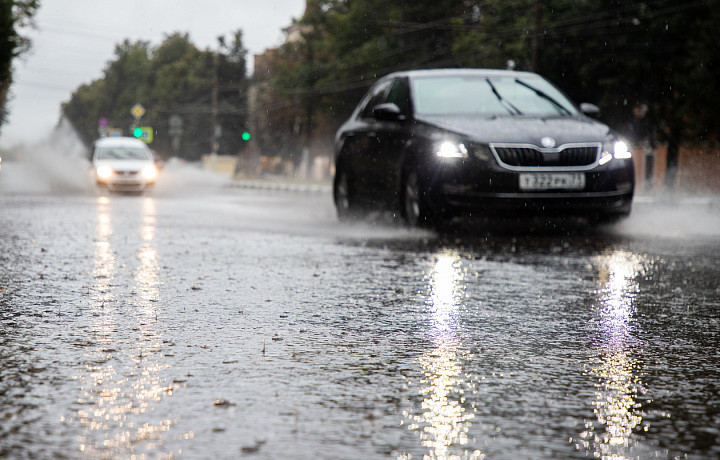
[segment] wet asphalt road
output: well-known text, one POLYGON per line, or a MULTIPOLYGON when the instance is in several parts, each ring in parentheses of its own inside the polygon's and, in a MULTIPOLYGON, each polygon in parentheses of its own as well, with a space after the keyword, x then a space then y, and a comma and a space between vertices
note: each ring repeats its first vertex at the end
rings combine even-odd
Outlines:
POLYGON ((91 190, 16 189, 3 183, 10 168, 0 174, 0 458, 256 458, 260 459, 577 458, 716 458, 720 457, 720 211, 713 200, 639 199, 629 222, 601 230, 570 228, 530 233, 510 229, 442 235, 407 230, 386 219, 353 225, 337 223, 328 193, 250 190, 213 184, 167 187, 143 196, 103 195, 91 190))

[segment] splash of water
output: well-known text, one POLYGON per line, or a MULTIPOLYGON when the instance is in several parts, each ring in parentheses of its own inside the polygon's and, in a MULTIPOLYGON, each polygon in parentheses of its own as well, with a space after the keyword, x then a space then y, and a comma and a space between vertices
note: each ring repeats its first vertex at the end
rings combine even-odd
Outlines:
POLYGON ((89 194, 93 192, 93 187, 90 164, 88 157, 88 149, 83 143, 67 120, 62 119, 56 128, 44 138, 34 143, 17 146, 14 150, 17 155, 17 161, 11 163, 5 160, 0 181, 0 190, 10 193, 21 194, 43 193, 64 194, 89 194))

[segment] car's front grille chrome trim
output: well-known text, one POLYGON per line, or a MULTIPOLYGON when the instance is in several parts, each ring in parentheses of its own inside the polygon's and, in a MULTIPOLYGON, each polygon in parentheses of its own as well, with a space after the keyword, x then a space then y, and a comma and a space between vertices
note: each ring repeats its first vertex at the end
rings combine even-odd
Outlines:
POLYGON ((595 168, 598 164, 603 143, 597 142, 595 143, 579 143, 565 144, 555 148, 542 148, 532 144, 491 143, 490 149, 499 165, 507 169, 515 171, 539 171, 548 170, 585 171, 595 168))

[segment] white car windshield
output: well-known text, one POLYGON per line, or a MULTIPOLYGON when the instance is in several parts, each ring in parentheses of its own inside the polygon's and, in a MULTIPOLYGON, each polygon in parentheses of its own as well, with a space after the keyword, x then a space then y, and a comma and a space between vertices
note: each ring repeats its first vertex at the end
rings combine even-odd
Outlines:
POLYGON ((102 147, 97 149, 96 156, 95 158, 99 160, 123 159, 132 160, 151 160, 152 158, 149 152, 145 149, 132 147, 102 147))
POLYGON ((578 113, 574 105, 559 91, 545 80, 537 78, 524 78, 513 76, 471 76, 444 76, 428 78, 418 78, 411 80, 415 113, 419 115, 477 115, 482 116, 519 115, 542 116, 574 115, 578 113))

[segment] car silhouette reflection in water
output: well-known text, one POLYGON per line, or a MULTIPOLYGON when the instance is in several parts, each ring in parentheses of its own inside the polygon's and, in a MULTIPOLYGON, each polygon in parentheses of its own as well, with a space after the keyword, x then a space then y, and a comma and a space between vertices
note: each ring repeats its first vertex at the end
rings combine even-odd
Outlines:
MULTIPOLYGON (((174 424, 175 420, 158 420, 153 423, 147 423, 147 414, 155 411, 154 406, 173 394, 174 383, 162 383, 161 372, 167 367, 157 357, 163 343, 157 321, 157 303, 159 295, 159 281, 156 242, 155 201, 151 198, 145 198, 140 205, 139 240, 136 248, 127 244, 114 246, 113 206, 119 204, 108 197, 98 197, 97 202, 94 283, 89 292, 92 305, 91 336, 87 341, 87 358, 85 371, 77 375, 79 394, 76 400, 75 416, 64 422, 81 425, 84 433, 78 437, 79 449, 84 456, 108 458, 128 457, 147 452, 162 452, 164 433, 174 424), (138 262, 133 271, 134 286, 127 287, 136 293, 131 302, 123 301, 128 297, 118 282, 118 271, 129 265, 125 259, 134 260, 138 262)), ((136 209, 137 201, 119 203, 136 209)), ((165 452, 170 457, 181 452, 165 452)))
POLYGON ((642 350, 642 344, 638 338, 635 302, 639 289, 637 278, 643 272, 643 265, 636 255, 620 251, 600 256, 598 262, 600 278, 604 283, 595 311, 594 324, 596 335, 593 343, 595 348, 589 367, 588 375, 595 379, 594 408, 596 420, 586 422, 577 447, 598 458, 638 458, 637 450, 642 448, 632 433, 648 427, 643 425, 643 410, 637 398, 645 392, 641 378, 638 355, 642 350))
MULTIPOLYGON (((428 451, 424 458, 448 459, 452 458, 475 459, 483 458, 483 454, 478 450, 470 451, 468 435, 476 411, 473 403, 467 401, 465 395, 478 393, 475 384, 468 378, 467 373, 463 368, 463 362, 469 358, 468 353, 463 351, 456 314, 462 303, 463 294, 461 285, 463 274, 460 268, 460 257, 454 254, 442 254, 437 257, 429 278, 429 298, 426 305, 430 310, 430 334, 435 344, 436 348, 423 355, 420 360, 424 375, 421 385, 420 393, 422 400, 420 414, 404 413, 409 429, 418 433, 422 444, 428 451)), ((404 454, 400 459, 411 458, 404 454)))

